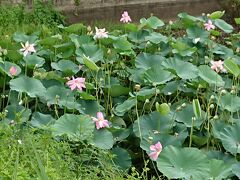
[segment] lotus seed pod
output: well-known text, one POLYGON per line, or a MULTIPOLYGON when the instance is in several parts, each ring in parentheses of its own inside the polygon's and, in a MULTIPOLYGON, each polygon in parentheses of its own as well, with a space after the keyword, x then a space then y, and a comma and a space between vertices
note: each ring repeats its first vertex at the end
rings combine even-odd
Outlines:
POLYGON ((7 51, 8 52, 5 48, 3 51, 3 55, 7 55, 7 51))
POLYGON ((155 105, 156 106, 156 110, 162 115, 166 115, 169 114, 170 110, 170 108, 168 104, 167 103, 163 103, 159 105, 159 104, 157 101, 155 105))
POLYGON ((236 90, 233 89, 229 92, 232 94, 236 94, 236 90))
POLYGON ((156 89, 156 94, 159 94, 160 92, 160 90, 158 89, 156 89))
POLYGON ((134 88, 137 92, 138 91, 141 89, 141 85, 137 84, 134 86, 134 88))
POLYGON ((147 100, 146 98, 145 103, 149 103, 150 102, 148 98, 147 100))
POLYGON ((212 118, 215 120, 216 120, 220 117, 217 115, 216 115, 212 118))
POLYGON ((111 49, 109 48, 107 52, 107 54, 111 54, 111 49))
POLYGON ((221 89, 221 94, 225 95, 227 92, 224 88, 222 91, 221 89))
POLYGON ((183 107, 183 108, 187 106, 186 103, 184 103, 180 106, 182 107, 183 107))
POLYGON ((181 106, 176 109, 177 112, 182 110, 181 106))
POLYGON ((91 30, 91 26, 88 26, 87 29, 88 32, 91 32, 92 28, 91 30))
POLYGON ((210 100, 214 100, 215 99, 214 95, 211 95, 210 98, 210 100))
POLYGON ((210 104, 209 108, 210 106, 210 109, 214 109, 215 105, 214 107, 214 104, 210 104))

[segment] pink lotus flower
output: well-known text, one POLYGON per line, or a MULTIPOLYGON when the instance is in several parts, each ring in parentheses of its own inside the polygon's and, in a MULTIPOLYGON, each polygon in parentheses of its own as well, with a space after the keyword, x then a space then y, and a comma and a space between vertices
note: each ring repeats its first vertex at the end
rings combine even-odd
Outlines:
POLYGON ((101 29, 98 29, 96 26, 95 28, 96 32, 94 36, 94 39, 108 38, 108 33, 109 32, 105 31, 105 28, 101 29))
POLYGON ((127 11, 124 11, 123 15, 122 13, 122 19, 121 17, 120 22, 127 23, 132 21, 130 17, 131 16, 129 16, 127 11))
POLYGON ((211 65, 211 69, 217 72, 217 73, 222 72, 226 73, 227 72, 223 65, 224 65, 224 61, 218 60, 220 61, 210 61, 211 65))
POLYGON ((152 160, 156 161, 159 155, 162 150, 162 146, 160 142, 158 141, 155 145, 151 145, 150 148, 151 152, 152 151, 149 155, 149 156, 152 160))
POLYGON ((103 113, 101 112, 97 112, 97 119, 96 117, 92 117, 92 119, 96 124, 96 128, 98 129, 106 127, 109 127, 109 121, 105 119, 104 118, 103 113))
POLYGON ((82 90, 82 88, 86 88, 85 85, 85 78, 76 78, 76 80, 73 76, 71 81, 70 79, 66 84, 72 89, 70 90, 79 89, 81 92, 82 90))
POLYGON ((208 20, 208 22, 204 24, 205 29, 208 31, 212 30, 210 29, 215 29, 215 24, 214 26, 211 20, 208 20))
POLYGON ((35 53, 36 52, 35 47, 34 49, 35 44, 29 44, 28 40, 25 44, 25 45, 21 43, 22 48, 19 50, 23 52, 24 57, 26 57, 28 53, 32 53, 31 52, 35 53))
POLYGON ((17 72, 17 68, 13 66, 11 66, 10 70, 9 68, 9 73, 13 76, 15 76, 17 72))

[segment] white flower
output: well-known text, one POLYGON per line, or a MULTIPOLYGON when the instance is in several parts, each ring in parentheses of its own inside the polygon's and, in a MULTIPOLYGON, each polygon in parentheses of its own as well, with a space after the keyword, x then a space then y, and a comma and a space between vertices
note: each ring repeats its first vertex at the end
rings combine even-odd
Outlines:
POLYGON ((24 57, 28 55, 27 54, 32 52, 35 53, 36 52, 35 47, 34 49, 35 44, 29 44, 28 40, 25 44, 25 46, 22 42, 21 44, 22 48, 21 47, 20 51, 23 52, 24 57))
POLYGON ((109 32, 105 31, 105 28, 101 29, 98 29, 96 26, 95 28, 96 32, 94 36, 94 39, 108 38, 108 33, 109 32))

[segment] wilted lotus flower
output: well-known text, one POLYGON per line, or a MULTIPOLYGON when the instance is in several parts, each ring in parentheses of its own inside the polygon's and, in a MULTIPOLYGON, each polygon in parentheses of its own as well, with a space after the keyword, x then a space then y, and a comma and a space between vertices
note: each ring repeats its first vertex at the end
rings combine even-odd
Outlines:
POLYGON ((9 73, 13 76, 15 76, 17 72, 17 68, 13 66, 11 66, 10 70, 9 68, 9 73))
POLYGON ((34 52, 35 53, 36 52, 35 47, 34 49, 35 44, 29 44, 28 40, 25 44, 25 45, 21 43, 22 49, 21 47, 20 51, 23 52, 24 57, 27 56, 28 53, 34 52))
POLYGON ((155 145, 151 145, 150 147, 151 153, 150 152, 149 156, 152 160, 156 161, 159 155, 162 150, 162 146, 160 142, 158 141, 155 145))
POLYGON ((127 23, 132 21, 127 11, 124 11, 123 15, 122 13, 122 19, 121 17, 120 22, 127 23))
POLYGON ((108 33, 109 32, 105 31, 105 28, 101 29, 98 29, 96 26, 95 28, 96 32, 94 36, 94 39, 108 38, 108 33))
POLYGON ((220 61, 210 61, 211 65, 211 69, 217 72, 217 73, 222 72, 226 73, 227 72, 223 65, 224 65, 224 61, 218 60, 220 61))
POLYGON ((205 29, 208 31, 212 30, 210 29, 215 29, 215 27, 210 19, 209 21, 208 19, 208 22, 204 24, 205 29))
POLYGON ((96 128, 98 129, 106 127, 109 127, 109 121, 105 119, 104 118, 103 113, 101 112, 97 112, 97 119, 96 117, 92 117, 92 119, 96 124, 96 128))
POLYGON ((70 79, 66 84, 72 89, 70 90, 79 89, 81 92, 82 90, 82 88, 86 88, 85 85, 85 78, 76 78, 76 80, 73 76, 71 81, 70 79))

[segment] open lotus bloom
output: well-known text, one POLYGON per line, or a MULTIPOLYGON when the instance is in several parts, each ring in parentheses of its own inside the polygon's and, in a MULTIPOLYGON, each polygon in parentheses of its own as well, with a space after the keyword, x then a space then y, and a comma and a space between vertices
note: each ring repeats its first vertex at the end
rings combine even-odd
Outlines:
POLYGON ((36 52, 35 47, 34 49, 35 44, 31 44, 27 41, 24 46, 23 42, 22 44, 21 42, 22 49, 21 47, 20 51, 23 52, 24 57, 27 56, 28 53, 33 53, 31 52, 35 53, 36 52))
POLYGON ((105 119, 104 118, 103 113, 101 112, 97 112, 97 119, 96 117, 92 117, 92 119, 96 124, 96 128, 98 129, 102 128, 109 127, 109 121, 105 119))
POLYGON ((127 11, 124 11, 123 15, 122 13, 122 18, 120 20, 121 22, 126 23, 127 23, 132 21, 127 11))
POLYGON ((71 81, 70 79, 66 84, 70 87, 71 90, 78 89, 81 91, 84 89, 82 88, 86 88, 85 83, 85 78, 79 77, 81 78, 76 78, 76 80, 73 76, 71 81))
POLYGON ((96 32, 94 36, 94 39, 108 38, 108 32, 104 29, 106 28, 98 29, 96 26, 95 29, 96 32))
POLYGON ((220 61, 210 61, 211 65, 211 69, 217 72, 217 73, 221 72, 226 73, 227 72, 225 68, 224 67, 224 61, 218 60, 220 61))
POLYGON ((150 151, 149 156, 152 160, 156 161, 159 155, 162 150, 162 146, 160 142, 158 141, 155 145, 151 145, 150 147, 151 153, 150 151))
POLYGON ((205 29, 208 31, 212 30, 210 29, 215 29, 215 27, 210 19, 209 21, 208 19, 208 22, 204 24, 205 29))
POLYGON ((9 73, 13 76, 15 76, 17 72, 17 68, 13 66, 11 66, 10 70, 9 68, 9 73))

